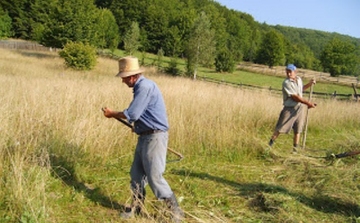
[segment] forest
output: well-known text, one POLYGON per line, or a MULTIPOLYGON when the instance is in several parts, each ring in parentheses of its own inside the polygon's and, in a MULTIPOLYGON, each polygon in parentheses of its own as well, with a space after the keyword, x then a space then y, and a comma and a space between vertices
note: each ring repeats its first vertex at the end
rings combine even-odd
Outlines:
POLYGON ((131 54, 134 51, 162 54, 174 58, 183 58, 187 60, 188 70, 195 71, 197 66, 213 67, 219 72, 231 72, 235 64, 243 61, 266 65, 270 67, 292 63, 301 68, 327 72, 334 76, 344 75, 359 76, 360 72, 360 39, 346 35, 315 30, 283 26, 279 25, 274 26, 258 22, 249 14, 229 9, 213 0, 81 0, 2 0, 0 4, 0 39, 15 38, 34 41, 49 47, 63 48, 67 42, 80 42, 87 43, 99 49, 124 49, 131 54))

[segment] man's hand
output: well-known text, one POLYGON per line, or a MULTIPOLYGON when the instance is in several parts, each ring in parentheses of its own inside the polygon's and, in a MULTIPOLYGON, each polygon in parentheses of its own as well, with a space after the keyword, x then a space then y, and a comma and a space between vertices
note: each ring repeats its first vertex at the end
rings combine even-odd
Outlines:
POLYGON ((306 100, 298 95, 294 94, 295 95, 291 95, 291 97, 294 101, 299 102, 308 106, 309 110, 310 108, 314 108, 318 105, 315 103, 311 102, 307 100, 306 100))
POLYGON ((129 123, 121 118, 121 115, 125 117, 122 112, 116 112, 106 107, 104 107, 100 109, 104 112, 104 116, 108 118, 114 118, 121 122, 132 129, 132 132, 135 132, 134 127, 129 123))
POLYGON ((310 80, 309 84, 311 84, 315 85, 316 83, 316 79, 314 78, 310 80))
POLYGON ((308 102, 308 104, 307 105, 310 110, 310 108, 314 108, 318 105, 315 103, 308 102))
POLYGON ((112 118, 114 115, 113 109, 112 111, 110 108, 104 107, 103 106, 102 110, 104 114, 104 116, 108 118, 112 118))
POLYGON ((315 78, 314 78, 310 80, 307 84, 303 86, 303 90, 305 90, 309 88, 310 87, 311 87, 316 84, 316 82, 315 78))

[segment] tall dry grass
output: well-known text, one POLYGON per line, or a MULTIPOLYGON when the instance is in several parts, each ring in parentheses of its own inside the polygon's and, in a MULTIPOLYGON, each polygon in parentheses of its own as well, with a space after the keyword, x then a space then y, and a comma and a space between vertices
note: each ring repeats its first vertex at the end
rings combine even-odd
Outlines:
MULTIPOLYGON (((118 79, 114 77, 118 69, 116 61, 99 58, 97 67, 92 71, 78 72, 64 68, 62 60, 55 54, 4 50, 0 49, 0 115, 0 180, 0 216, 15 221, 23 219, 33 222, 67 222, 66 218, 56 206, 55 197, 61 196, 56 192, 51 190, 49 185, 56 184, 56 179, 65 179, 64 182, 75 187, 85 179, 96 185, 96 172, 120 171, 112 166, 128 171, 137 137, 126 127, 113 120, 104 118, 99 108, 106 106, 120 110, 126 108, 132 99, 132 91, 118 79), (70 181, 78 181, 72 185, 70 181)), ((262 162, 260 158, 271 134, 282 106, 280 95, 273 95, 266 91, 260 92, 192 80, 180 77, 170 77, 158 74, 156 70, 148 69, 146 75, 158 84, 165 98, 170 126, 170 136, 169 147, 183 153, 189 162, 184 164, 187 169, 219 163, 224 164, 241 163, 252 166, 262 162)), ((316 99, 318 108, 310 110, 308 142, 309 147, 352 149, 359 146, 358 140, 360 136, 360 116, 358 103, 316 99)), ((281 136, 275 149, 285 154, 289 152, 292 144, 291 136, 281 136)), ((119 187, 127 187, 128 178, 124 178, 121 184, 114 180, 112 185, 103 179, 110 193, 119 193, 119 187)), ((201 222, 195 211, 191 214, 195 220, 201 222)), ((124 199, 124 195, 113 195, 120 199, 124 199)), ((220 220, 227 217, 219 215, 220 220)), ((85 220, 90 217, 82 216, 85 220)), ((205 218, 212 216, 201 216, 205 218)))

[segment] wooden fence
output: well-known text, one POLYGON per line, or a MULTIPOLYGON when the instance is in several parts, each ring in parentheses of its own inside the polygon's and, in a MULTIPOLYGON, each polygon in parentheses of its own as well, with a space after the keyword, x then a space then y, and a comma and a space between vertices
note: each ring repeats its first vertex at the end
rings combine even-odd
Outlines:
POLYGON ((24 41, 6 40, 0 40, 0 48, 10 49, 19 50, 24 50, 43 51, 53 51, 55 52, 59 50, 57 48, 47 47, 46 47, 40 44, 34 42, 24 41))
MULTIPOLYGON (((356 85, 354 86, 358 86, 360 81, 358 77, 351 76, 341 75, 338 77, 331 77, 329 73, 327 73, 315 71, 303 69, 297 69, 297 75, 304 79, 310 79, 314 78, 319 82, 333 83, 351 86, 354 84, 356 85)), ((284 66, 277 66, 270 68, 268 66, 243 62, 238 65, 238 69, 259 73, 276 76, 284 77, 285 73, 284 68, 284 66)))
MULTIPOLYGON (((264 91, 268 91, 272 94, 277 94, 281 95, 282 94, 282 90, 281 89, 277 89, 270 87, 259 86, 253 85, 243 84, 241 83, 237 84, 232 82, 228 82, 223 80, 219 80, 214 78, 206 77, 198 77, 198 79, 209 82, 236 87, 240 88, 249 89, 254 89, 264 91)), ((314 97, 326 99, 349 100, 358 102, 360 98, 360 94, 357 94, 355 86, 354 88, 354 94, 341 94, 333 93, 313 92, 314 97)), ((306 91, 305 91, 304 93, 310 93, 306 91)))

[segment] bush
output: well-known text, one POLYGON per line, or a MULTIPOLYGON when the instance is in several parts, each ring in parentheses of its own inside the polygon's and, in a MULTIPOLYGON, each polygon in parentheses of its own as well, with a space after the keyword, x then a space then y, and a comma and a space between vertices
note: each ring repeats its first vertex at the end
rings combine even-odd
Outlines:
POLYGON ((235 69, 235 61, 230 51, 226 50, 222 50, 217 56, 215 60, 215 65, 217 73, 218 72, 227 72, 232 73, 235 69))
POLYGON ((74 69, 81 70, 91 70, 96 64, 96 49, 90 45, 89 44, 85 44, 81 42, 69 42, 64 46, 63 50, 59 52, 60 57, 64 58, 66 66, 74 69))
POLYGON ((172 58, 170 62, 168 67, 165 68, 165 72, 174 76, 178 76, 181 75, 181 70, 177 67, 178 63, 177 65, 177 60, 176 58, 172 58))

